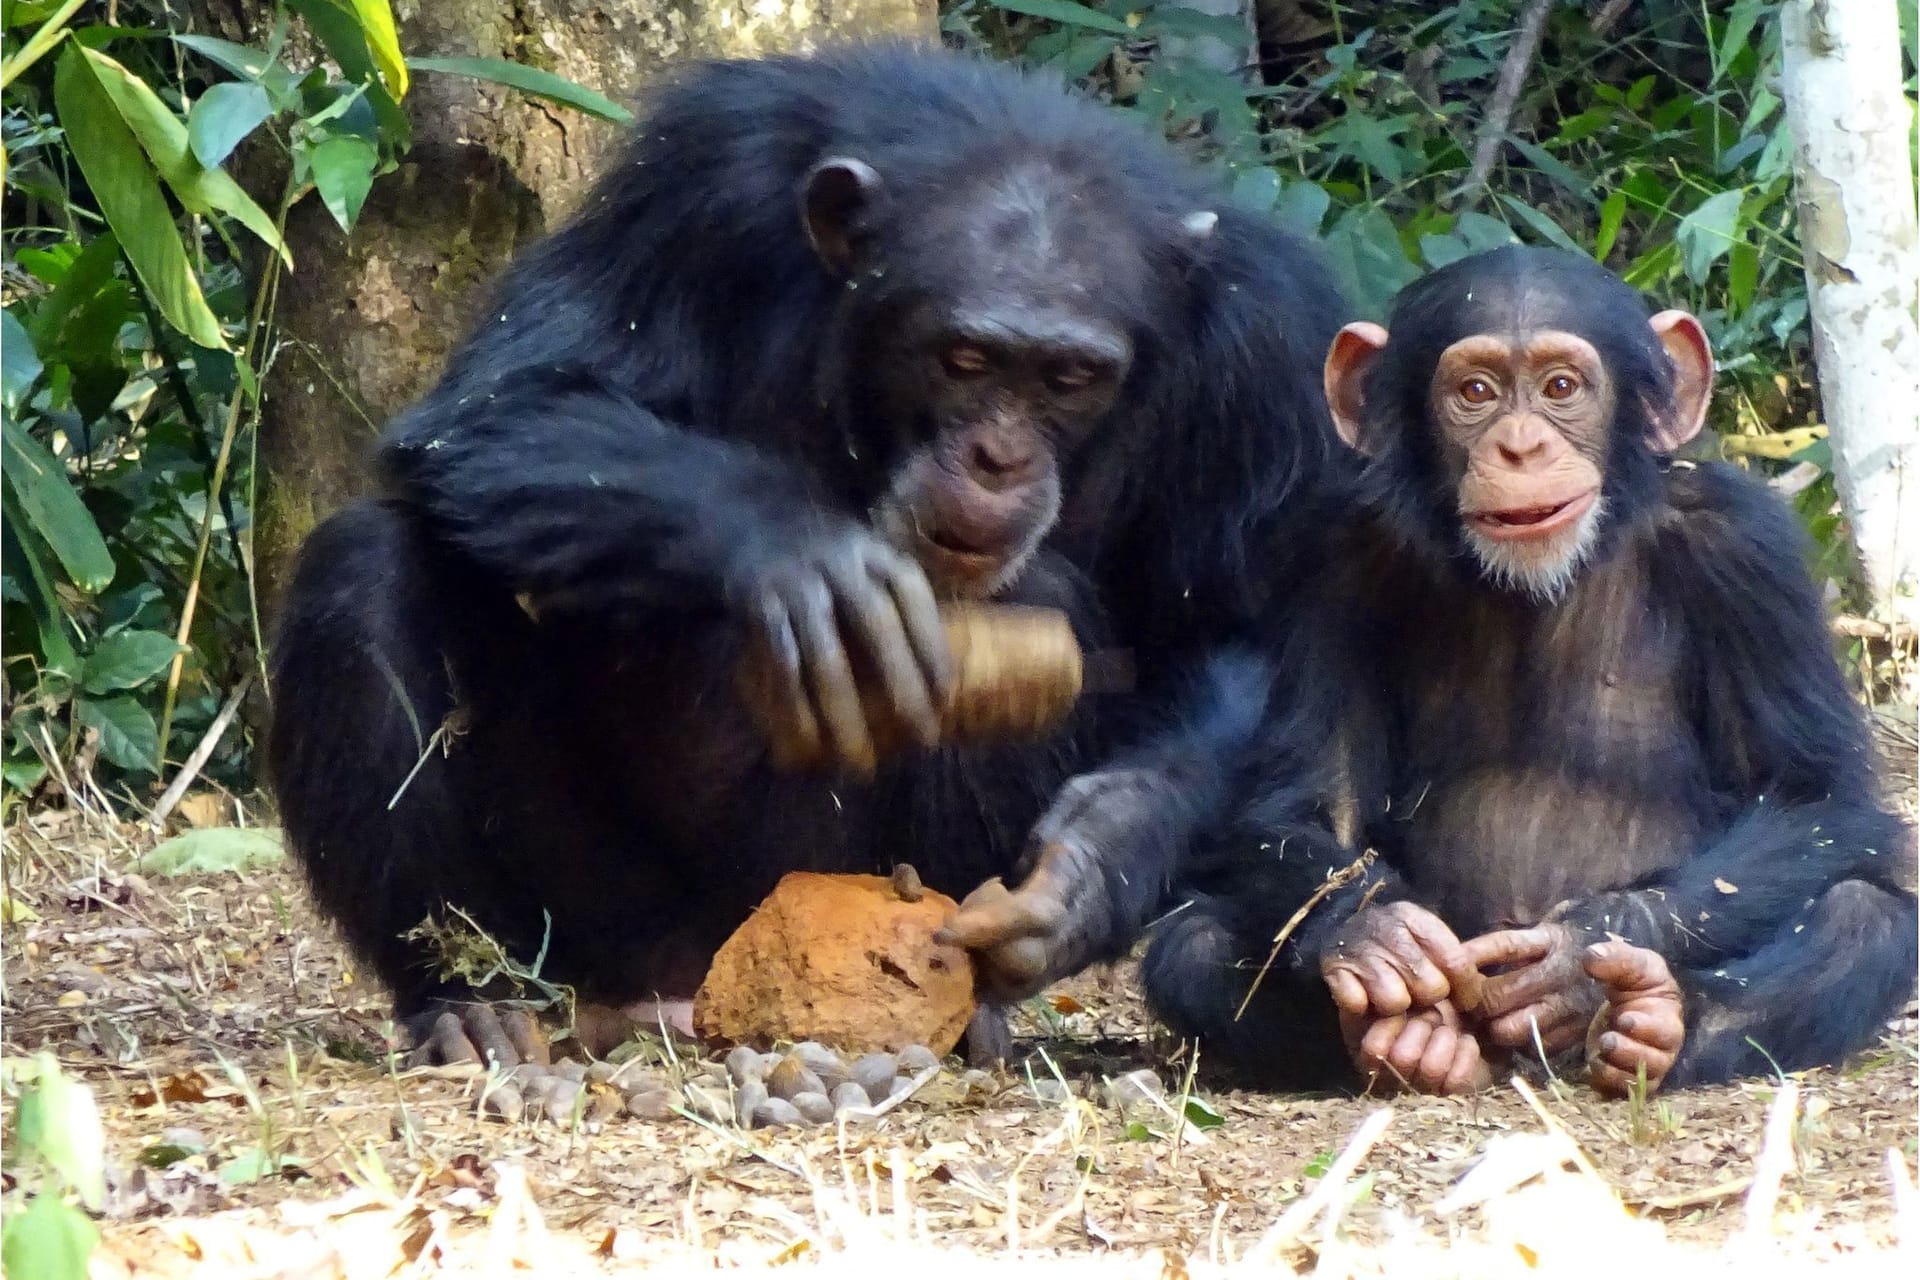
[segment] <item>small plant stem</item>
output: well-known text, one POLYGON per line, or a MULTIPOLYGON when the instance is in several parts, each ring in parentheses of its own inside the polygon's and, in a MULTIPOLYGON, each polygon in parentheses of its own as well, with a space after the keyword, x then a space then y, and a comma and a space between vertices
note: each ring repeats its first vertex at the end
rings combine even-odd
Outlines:
POLYGON ((48 18, 13 57, 0 64, 0 90, 4 88, 54 48, 66 32, 67 23, 87 0, 68 0, 67 4, 48 18))

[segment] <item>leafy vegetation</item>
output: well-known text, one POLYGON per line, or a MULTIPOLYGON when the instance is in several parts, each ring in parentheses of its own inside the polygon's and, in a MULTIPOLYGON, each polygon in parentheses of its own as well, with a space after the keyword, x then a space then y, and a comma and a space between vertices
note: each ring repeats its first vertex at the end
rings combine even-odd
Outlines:
MULTIPOLYGON (((6 804, 52 789, 120 803, 137 799, 182 758, 253 679, 262 646, 250 570, 255 428, 277 287, 294 263, 282 236, 289 208, 312 198, 350 232, 372 187, 410 147, 406 97, 416 75, 473 75, 613 120, 627 114, 603 97, 541 69, 492 59, 408 57, 386 0, 287 0, 255 46, 190 32, 162 0, 8 0, 0 17, 5 159, 4 369, 3 618, 5 728, 0 747, 6 804)), ((1786 478, 1825 553, 1821 569, 1844 582, 1846 560, 1816 411, 1782 102, 1775 0, 1640 0, 1608 23, 1617 5, 1548 4, 1538 49, 1505 100, 1498 90, 1518 26, 1537 0, 1461 0, 1445 5, 1267 0, 1261 30, 1167 0, 948 0, 943 19, 950 40, 1057 70, 1230 169, 1238 200, 1326 243, 1339 272, 1371 313, 1417 272, 1512 238, 1580 248, 1706 321, 1724 368, 1711 447, 1786 478), (1483 139, 1492 162, 1484 183, 1469 181, 1483 139)), ((250 783, 246 734, 226 733, 204 772, 231 787, 250 783)), ((1911 38, 1915 1, 1900 0, 1911 38)))
MULTIPOLYGON (((373 184, 408 150, 412 133, 402 105, 415 73, 485 78, 609 118, 626 119, 624 109, 551 73, 495 59, 406 59, 386 0, 288 0, 258 48, 181 29, 174 5, 128 0, 111 9, 119 23, 78 24, 101 6, 9 0, 4 12, 5 273, 0 408, 4 408, 4 734, 0 756, 8 802, 50 786, 124 801, 200 740, 234 690, 244 690, 263 646, 249 569, 254 434, 275 292, 293 261, 282 234, 289 209, 311 197, 350 233, 373 184)), ((249 779, 244 734, 229 734, 205 772, 236 787, 249 779)))

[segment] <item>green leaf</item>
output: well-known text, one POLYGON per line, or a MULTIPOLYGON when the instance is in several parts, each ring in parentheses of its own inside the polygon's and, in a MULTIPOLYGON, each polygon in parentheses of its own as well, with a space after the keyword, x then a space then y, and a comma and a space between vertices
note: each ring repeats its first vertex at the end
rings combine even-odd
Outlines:
POLYGON ((1468 256, 1472 251, 1458 238, 1451 235, 1428 234, 1421 236, 1419 240, 1422 256, 1429 266, 1437 269, 1468 256))
POLYGON ((223 169, 204 167, 193 155, 188 128, 143 81, 106 55, 86 51, 98 80, 162 177, 189 211, 205 214, 217 209, 233 217, 292 265, 292 258, 270 218, 223 169))
POLYGON ((1756 245, 1743 241, 1731 250, 1729 257, 1728 284, 1729 317, 1736 318, 1745 312, 1752 302, 1758 280, 1761 262, 1760 251, 1756 245))
POLYGON ((238 1186, 258 1181, 270 1175, 303 1167, 304 1161, 290 1154, 272 1154, 262 1147, 253 1147, 220 1164, 218 1177, 227 1186, 238 1186))
POLYGON ((602 95, 571 80, 537 68, 503 59, 471 57, 417 57, 407 59, 408 66, 417 71, 460 75, 507 86, 536 97, 573 107, 590 115, 618 123, 632 123, 633 113, 602 95))
POLYGON ((1232 194, 1235 201, 1254 212, 1266 213, 1276 205, 1281 189, 1281 181, 1278 173, 1272 167, 1256 166, 1240 173, 1233 182, 1232 194))
POLYGON ((210 87, 192 107, 188 123, 188 136, 192 153, 202 167, 212 169, 220 167, 238 144, 273 115, 272 101, 266 89, 259 84, 244 82, 224 82, 210 87))
POLYGON ((226 346, 217 321, 205 301, 154 172, 140 146, 98 78, 90 59, 97 56, 70 42, 58 59, 55 75, 55 101, 60 122, 66 133, 69 147, 107 221, 113 229, 156 309, 172 325, 198 345, 222 350, 226 346))
MULTIPOLYGON (((16 1122, 18 1147, 35 1151, 90 1208, 99 1209, 104 1198, 104 1133, 96 1103, 89 1087, 63 1074, 52 1054, 43 1051, 35 1055, 35 1078, 19 1098, 16 1122)), ((9 1274, 39 1274, 14 1271, 9 1265, 9 1274)))
POLYGON ((352 0, 352 6, 358 18, 371 55, 386 86, 396 101, 403 99, 409 87, 408 69, 401 53, 393 16, 388 0, 352 0))
POLYGON ((1561 160, 1537 145, 1511 135, 1508 140, 1529 162, 1535 169, 1575 198, 1587 203, 1593 202, 1591 181, 1577 174, 1561 160))
POLYGON ((308 156, 309 171, 325 205, 343 231, 350 232, 361 210, 372 183, 374 169, 379 164, 379 152, 373 144, 356 136, 341 136, 328 139, 312 149, 308 156))
POLYGON ((81 684, 88 693, 98 694, 136 688, 167 668, 180 649, 172 637, 154 631, 128 630, 107 637, 99 642, 84 660, 81 684))
POLYGON ((0 428, 4 443, 4 469, 6 480, 34 532, 44 539, 74 584, 89 594, 105 589, 116 571, 109 551, 92 516, 77 493, 63 464, 37 439, 9 416, 0 428))
POLYGON ((1683 218, 1675 232, 1675 239, 1681 249, 1683 267, 1689 279, 1696 283, 1704 281, 1714 262, 1729 252, 1740 239, 1736 234, 1744 192, 1738 189, 1712 195, 1683 218))
MULTIPOLYGON (((0 494, 0 560, 5 563, 7 574, 18 584, 24 576, 23 589, 39 635, 44 676, 49 670, 70 679, 77 675, 80 663, 67 633, 68 626, 50 575, 31 539, 24 535, 25 520, 12 491, 8 489, 0 494)), ((17 712, 11 722, 17 729, 22 722, 17 712)))
POLYGON ((1283 226, 1302 236, 1317 237, 1331 201, 1330 195, 1324 188, 1309 180, 1299 179, 1286 183, 1273 209, 1274 216, 1283 226))
POLYGON ((12 307, 0 309, 0 401, 9 413, 17 412, 20 403, 44 368, 26 328, 19 322, 12 307))
POLYGON ((1724 74, 1734 57, 1745 49, 1751 32, 1768 0, 1736 0, 1728 14, 1719 45, 1712 55, 1712 72, 1715 82, 1724 74))
POLYGON ((1311 1158, 1303 1169, 1302 1176, 1306 1178, 1319 1178, 1324 1177, 1331 1167, 1336 1157, 1336 1153, 1329 1151, 1324 1151, 1311 1158))
POLYGON ((1123 21, 1071 0, 994 0, 994 7, 1001 10, 1028 15, 1073 26, 1085 27, 1121 36, 1133 36, 1136 30, 1123 21))
MULTIPOLYGON (((1254 37, 1252 27, 1240 17, 1205 13, 1179 4, 1157 4, 1147 12, 1138 29, 1139 34, 1160 36, 1167 35, 1214 39, 1228 51, 1238 54, 1250 50, 1254 37)), ((998 4, 1002 9, 1010 6, 998 4)))
POLYGON ((157 774, 158 734, 157 727, 150 712, 130 695, 118 695, 106 698, 81 697, 75 700, 76 715, 81 724, 99 730, 101 754, 114 765, 130 772, 157 774))
POLYGON ((263 50, 208 36, 193 34, 173 34, 174 41, 248 81, 260 84, 276 99, 282 99, 292 94, 298 85, 298 77, 263 50))
POLYGON ((46 1280, 87 1280, 89 1273, 88 1259, 98 1242, 98 1229, 85 1213, 67 1203, 61 1196, 44 1192, 34 1197, 24 1210, 9 1211, 0 1234, 0 1261, 8 1275, 46 1280))
POLYGON ((1225 1124, 1225 1117, 1209 1104, 1197 1096, 1190 1096, 1185 1100, 1184 1115, 1187 1121, 1197 1129, 1206 1130, 1217 1128, 1225 1124))
POLYGON ((141 874, 172 876, 243 871, 277 865, 284 861, 285 854, 278 832, 271 829, 221 827, 189 831, 164 841, 136 863, 141 874))
POLYGON ((1509 225, 1497 218, 1472 210, 1459 213, 1452 230, 1475 252, 1482 252, 1516 243, 1517 239, 1509 225))
POLYGON ((1601 206, 1595 241, 1594 258, 1598 261, 1604 261, 1616 241, 1627 205, 1626 192, 1617 189, 1606 197, 1601 206))
POLYGON ((1551 218, 1522 201, 1503 194, 1499 196, 1501 203, 1538 235, 1555 246, 1575 252, 1584 252, 1551 218))

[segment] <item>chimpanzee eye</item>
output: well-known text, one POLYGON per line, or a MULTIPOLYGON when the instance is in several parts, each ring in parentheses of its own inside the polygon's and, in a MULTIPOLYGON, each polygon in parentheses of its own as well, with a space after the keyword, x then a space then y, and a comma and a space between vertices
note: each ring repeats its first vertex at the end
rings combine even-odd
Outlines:
POLYGON ((1494 388, 1486 379, 1475 377, 1466 379, 1460 386, 1458 393, 1461 399, 1470 404, 1479 405, 1491 402, 1496 396, 1494 388))
POLYGON ((1543 391, 1547 398, 1554 400, 1565 400, 1574 395, 1579 388, 1579 381, 1570 375, 1562 374, 1551 378, 1546 382, 1543 391))
POLYGON ((981 348, 968 344, 956 344, 946 349, 941 355, 941 363, 951 376, 962 378, 976 376, 987 371, 990 362, 987 355, 981 348))
POLYGON ((1049 370, 1046 376, 1047 385, 1055 391, 1068 392, 1082 390, 1094 383, 1102 374, 1101 370, 1083 361, 1073 361, 1055 367, 1049 370))

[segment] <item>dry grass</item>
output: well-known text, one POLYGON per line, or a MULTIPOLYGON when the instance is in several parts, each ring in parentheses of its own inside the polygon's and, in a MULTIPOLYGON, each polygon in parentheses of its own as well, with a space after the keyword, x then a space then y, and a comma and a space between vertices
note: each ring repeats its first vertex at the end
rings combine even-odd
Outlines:
MULTIPOLYGON (((5 930, 5 1052, 49 1049, 99 1097, 116 1174, 95 1275, 309 1277, 519 1272, 561 1276, 829 1260, 944 1276, 992 1266, 1117 1277, 1263 1273, 1414 1277, 1697 1271, 1822 1263, 1846 1276, 1893 1268, 1919 1237, 1910 1178, 1916 1143, 1916 1024, 1911 1009, 1880 1049, 1844 1070, 1676 1094, 1637 1108, 1562 1089, 1532 1100, 1513 1087, 1468 1100, 1366 1100, 1201 1091, 1225 1122, 1209 1131, 1139 1137, 1104 1100, 1100 1080, 1146 1065, 1181 1086, 1146 1024, 1126 970, 1088 975, 1069 986, 1063 1012, 1027 1029, 1028 1064, 992 1090, 969 1092, 947 1075, 872 1128, 751 1133, 684 1120, 503 1124, 475 1114, 482 1079, 449 1071, 397 1075, 384 1058, 384 998, 357 981, 289 872, 145 881, 122 872, 144 836, 82 815, 42 814, 8 831, 7 889, 40 918, 5 930), (165 1141, 205 1149, 158 1170, 137 1162, 165 1141)), ((697 1076, 702 1065, 679 1060, 662 1069, 697 1076)))

